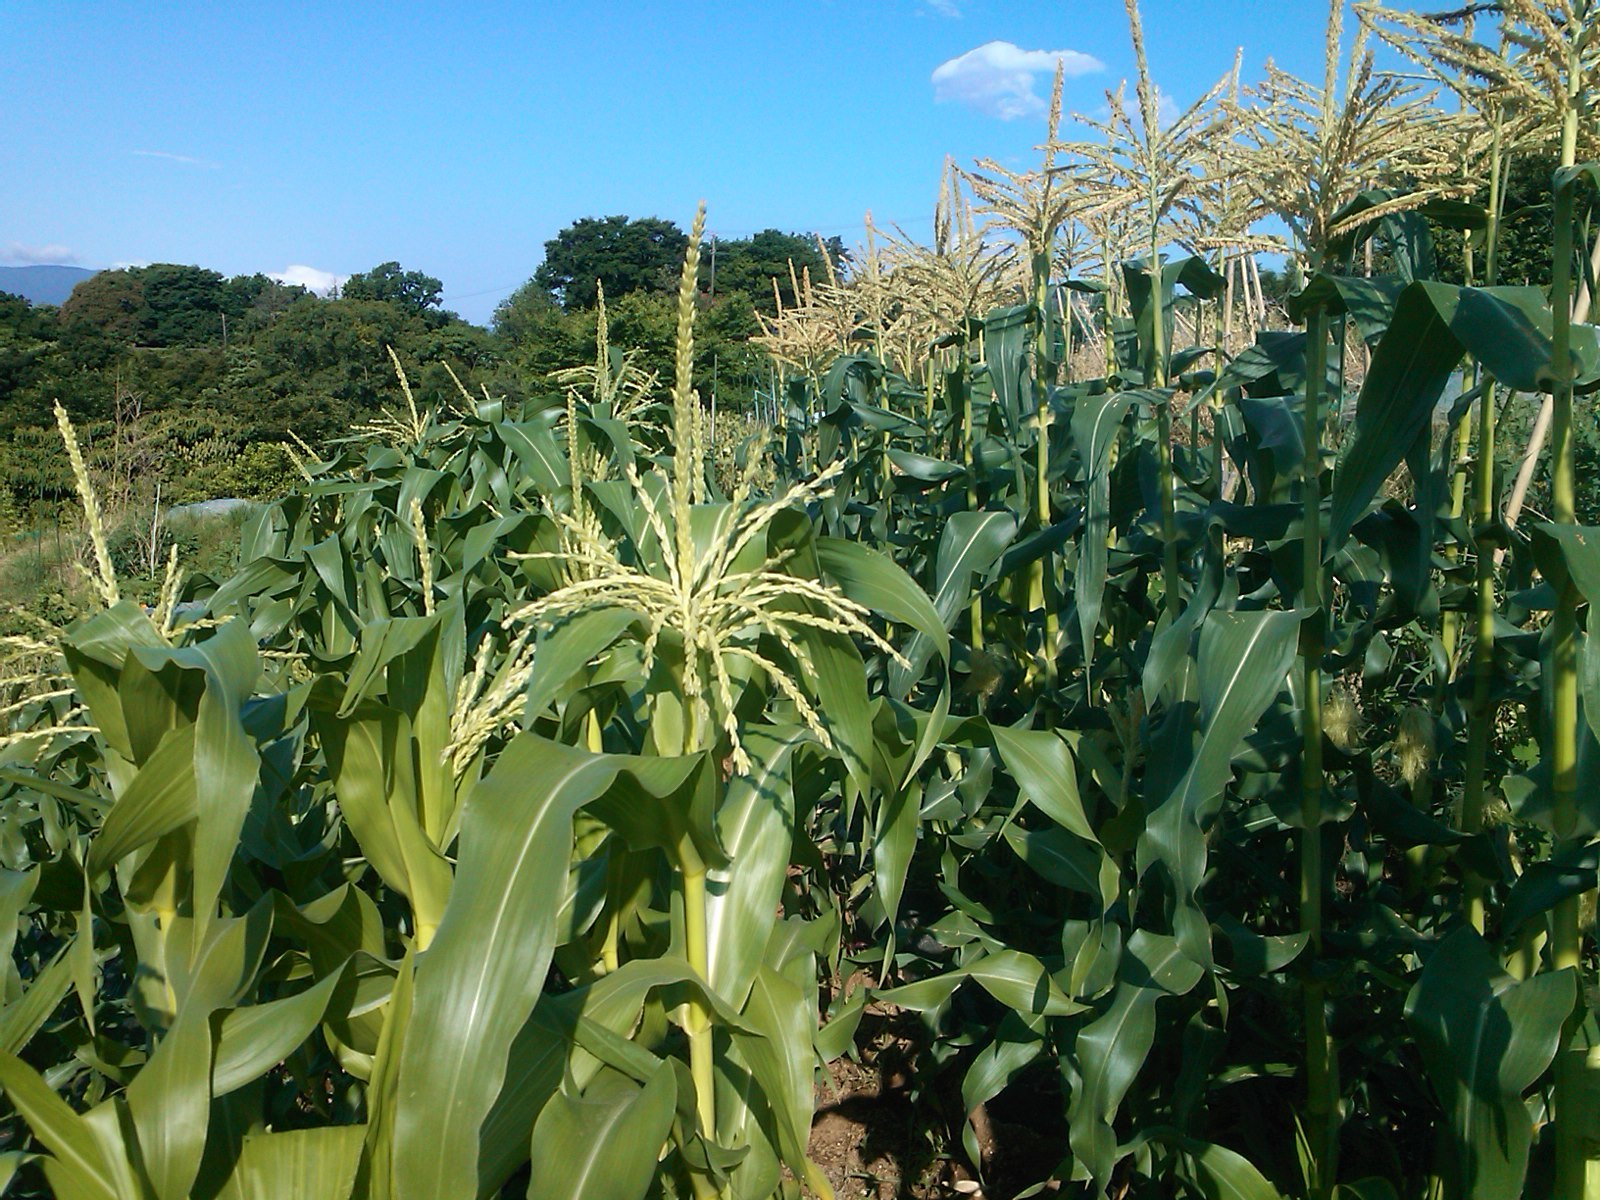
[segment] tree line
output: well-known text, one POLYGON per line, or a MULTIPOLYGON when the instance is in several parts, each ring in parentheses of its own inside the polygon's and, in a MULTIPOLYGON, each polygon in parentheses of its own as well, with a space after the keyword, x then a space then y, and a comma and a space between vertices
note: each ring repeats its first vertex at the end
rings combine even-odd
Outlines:
MULTIPOLYGON (((613 343, 639 350, 641 366, 669 380, 673 348, 672 275, 687 239, 682 229, 667 219, 610 216, 578 220, 547 243, 544 260, 527 282, 498 305, 489 329, 471 324, 444 308, 441 280, 391 261, 350 277, 327 298, 259 274, 229 277, 198 266, 163 264, 104 271, 82 282, 58 309, 0 293, 0 524, 27 524, 31 510, 59 503, 70 491, 70 477, 55 442, 53 407, 58 400, 87 437, 90 461, 130 494, 161 486, 169 503, 222 495, 266 496, 280 491, 296 473, 289 450, 295 437, 314 445, 338 438, 400 398, 389 349, 405 364, 419 404, 460 398, 450 374, 517 402, 561 395, 556 373, 593 360, 598 288, 604 289, 613 343)), ((767 378, 766 360, 750 339, 761 332, 757 315, 794 302, 794 280, 843 264, 843 244, 769 229, 745 238, 721 240, 703 270, 697 374, 703 395, 738 409, 767 378)))

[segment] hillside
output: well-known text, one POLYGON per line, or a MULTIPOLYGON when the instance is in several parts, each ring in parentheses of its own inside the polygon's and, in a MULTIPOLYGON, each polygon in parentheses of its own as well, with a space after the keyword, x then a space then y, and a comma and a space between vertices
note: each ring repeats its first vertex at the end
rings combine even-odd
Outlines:
POLYGON ((23 297, 33 304, 59 305, 64 303, 76 285, 96 274, 96 270, 66 265, 31 265, 16 267, 0 266, 0 291, 23 297))

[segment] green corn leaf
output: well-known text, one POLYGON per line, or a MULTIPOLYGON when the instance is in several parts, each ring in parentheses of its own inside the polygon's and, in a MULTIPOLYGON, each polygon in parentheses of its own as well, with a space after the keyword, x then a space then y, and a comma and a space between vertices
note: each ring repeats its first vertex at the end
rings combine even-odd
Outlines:
POLYGON ((72 1191, 57 1190, 58 1195, 82 1196, 87 1200, 121 1200, 115 1174, 106 1160, 103 1148, 85 1123, 44 1081, 34 1069, 13 1055, 0 1053, 0 1085, 14 1109, 27 1123, 32 1132, 54 1157, 59 1178, 71 1183, 72 1191))
POLYGON ((1558 168, 1552 177, 1552 190, 1558 194, 1575 189, 1586 180, 1593 189, 1600 190, 1600 163, 1591 161, 1558 168))
POLYGON ((939 459, 898 448, 891 448, 887 453, 899 476, 929 485, 949 482, 960 478, 964 472, 962 466, 939 459))
POLYGON ((1067 743, 1053 731, 1009 727, 991 723, 988 730, 1007 770, 1017 782, 1020 793, 1033 805, 1063 828, 1098 846, 1098 839, 1084 811, 1077 784, 1076 767, 1067 743))
POLYGON ((69 958, 72 964, 73 984, 91 1037, 96 1034, 95 954, 91 879, 85 873, 82 904, 76 916, 76 931, 69 945, 69 958))
POLYGON ((491 774, 474 790, 462 822, 458 878, 434 941, 418 960, 410 1024, 429 1035, 407 1037, 398 1065, 395 1137, 395 1183, 399 1200, 471 1200, 477 1193, 479 1129, 501 1087, 509 1045, 538 998, 554 946, 554 919, 570 854, 572 814, 607 788, 617 770, 605 759, 524 734, 510 742, 491 774))
POLYGON ((199 1170, 206 1139, 211 1098, 210 1085, 212 1038, 209 1015, 200 1005, 184 1010, 131 1083, 126 1094, 146 1171, 160 1200, 187 1200, 199 1170))
POLYGON ((1163 862, 1176 884, 1178 899, 1175 928, 1186 952, 1200 962, 1210 964, 1210 929, 1194 898, 1206 871, 1208 854, 1205 834, 1231 776, 1232 757, 1247 732, 1254 728, 1269 704, 1284 687, 1295 656, 1303 614, 1296 612, 1218 612, 1212 613, 1201 626, 1198 662, 1201 720, 1200 740, 1187 770, 1170 793, 1156 805, 1139 840, 1137 858, 1141 876, 1154 862, 1163 862))
MULTIPOLYGON (((434 617, 401 617, 368 622, 361 631, 358 652, 346 678, 342 701, 337 716, 349 717, 365 699, 381 701, 388 681, 387 672, 391 663, 424 643, 437 632, 438 622, 434 617)), ((396 706, 408 711, 405 705, 391 701, 396 706)))
POLYGON ((1558 589, 1570 582, 1592 607, 1600 603, 1600 528, 1575 525, 1559 525, 1551 523, 1540 523, 1535 526, 1535 556, 1542 572, 1558 589))
POLYGON ((1154 1043, 1157 1002, 1164 997, 1188 993, 1204 976, 1204 968, 1184 954, 1176 939, 1135 931, 1119 964, 1119 981, 1110 1005, 1102 1015, 1079 1031, 1069 1054, 1082 1083, 1073 1088, 1068 1108, 1069 1142, 1098 1189, 1104 1189, 1120 1156, 1120 1144, 1113 1125, 1122 1103, 1134 1083, 1154 1043))
POLYGON ((359 598, 353 563, 337 535, 331 535, 305 548, 305 560, 322 586, 326 598, 333 603, 324 606, 324 616, 334 621, 350 635, 358 635, 361 625, 361 617, 358 612, 359 598))
POLYGON ((593 1041, 593 1029, 603 1029, 615 1037, 626 1037, 636 1029, 643 1007, 653 994, 665 993, 664 1005, 677 1004, 692 995, 705 999, 721 1025, 730 1029, 742 1026, 742 1019, 713 992, 699 987, 683 959, 633 959, 591 985, 556 997, 545 995, 513 1041, 508 1056, 505 1083, 483 1125, 480 1163, 480 1194, 493 1194, 526 1159, 528 1139, 535 1120, 569 1073, 580 1087, 601 1064, 593 1057, 587 1074, 571 1051, 574 1045, 593 1041))
POLYGON ((1083 461, 1087 494, 1074 586, 1078 619, 1086 664, 1092 665, 1100 614, 1103 606, 1111 530, 1110 455, 1123 421, 1134 400, 1127 392, 1085 396, 1076 403, 1071 420, 1071 432, 1083 461))
POLYGON ((86 870, 92 876, 102 874, 127 855, 192 822, 199 815, 194 766, 196 729, 191 723, 172 730, 143 765, 112 808, 90 848, 86 870))
POLYGON ((109 811, 111 804, 103 797, 24 770, 9 768, 0 768, 0 782, 7 783, 64 801, 86 814, 98 814, 102 816, 109 811))
POLYGON ((709 752, 700 755, 654 759, 646 773, 629 772, 617 778, 603 793, 587 805, 587 810, 614 828, 633 851, 663 849, 680 865, 720 867, 728 865, 728 857, 718 838, 715 808, 717 797, 711 773, 714 769, 709 752))
POLYGON ((71 946, 65 946, 56 955, 28 984, 19 998, 0 1011, 0 1053, 17 1054, 27 1045, 52 1014, 74 983, 75 965, 71 946))
POLYGON ((708 984, 731 1003, 742 1007, 771 939, 789 863, 794 836, 795 807, 790 765, 796 748, 811 737, 803 728, 776 729, 753 728, 743 736, 744 746, 751 759, 751 772, 730 778, 717 819, 718 835, 731 863, 710 873, 707 882, 708 984))
POLYGON ((1206 1144, 1201 1148, 1188 1150, 1188 1157, 1192 1165, 1195 1181, 1206 1200, 1282 1200, 1281 1194, 1252 1163, 1236 1152, 1217 1144, 1206 1144))
POLYGON ((1354 321, 1364 342, 1374 346, 1391 325, 1398 297, 1407 282, 1391 277, 1353 277, 1317 273, 1300 292, 1290 298, 1288 308, 1292 320, 1303 323, 1306 313, 1317 307, 1325 308, 1329 315, 1348 314, 1354 321))
POLYGON ((1464 350, 1449 328, 1460 300, 1461 288, 1426 282, 1411 285, 1401 295, 1388 332, 1377 347, 1358 400, 1354 432, 1335 470, 1328 550, 1336 547, 1419 437, 1424 434, 1452 373, 1464 350))
POLYGON ((1117 869, 1097 842, 1091 843, 1063 829, 1027 830, 1015 825, 1008 825, 1003 832, 1004 839, 1029 867, 1050 882, 1094 898, 1102 911, 1114 903, 1120 893, 1117 869))
POLYGON ((298 1200, 345 1200, 353 1194, 366 1128, 362 1124, 247 1135, 243 1140, 240 1156, 217 1200, 282 1200, 291 1196, 298 1200))
POLYGON ((186 668, 204 670, 205 686, 195 723, 194 780, 198 809, 193 850, 193 910, 201 935, 216 909, 255 790, 260 768, 259 754, 241 719, 242 707, 254 688, 260 669, 254 640, 242 622, 228 622, 212 638, 191 647, 169 652, 173 661, 186 668))
MULTIPOLYGON (((1461 288, 1427 281, 1410 284, 1400 295, 1390 329, 1379 344, 1358 399, 1355 429, 1335 471, 1327 549, 1333 553, 1388 477, 1428 431, 1433 413, 1457 364, 1468 352, 1508 389, 1533 392, 1548 389, 1552 380, 1550 314, 1545 297, 1535 288, 1461 288)), ((1581 391, 1600 383, 1600 333, 1594 326, 1573 326, 1574 376, 1581 391)))
POLYGON ((1160 312, 1165 332, 1162 340, 1166 360, 1161 364, 1163 377, 1170 374, 1169 365, 1174 350, 1173 338, 1176 322, 1173 302, 1176 288, 1180 284, 1193 295, 1208 299, 1220 294, 1225 285, 1224 279, 1200 256, 1183 256, 1170 261, 1162 260, 1159 272, 1159 291, 1148 259, 1124 263, 1122 269, 1139 348, 1139 362, 1147 384, 1152 378, 1156 313, 1160 312))
POLYGON ((545 711, 578 672, 606 651, 637 619, 637 615, 627 610, 606 608, 580 614, 541 634, 535 654, 532 674, 529 678, 523 719, 525 729, 545 711))
MULTIPOLYGON (((949 652, 948 621, 918 585, 888 557, 858 543, 836 538, 820 537, 814 541, 818 559, 825 574, 851 599, 871 610, 910 627, 916 635, 924 639, 941 659, 947 659, 949 652)), ((903 696, 916 681, 909 669, 890 664, 891 688, 897 696, 903 696)))
POLYGON ((806 1156, 814 1102, 811 1042, 816 1026, 814 1006, 807 1006, 799 986, 764 964, 759 970, 742 1015, 751 1032, 734 1034, 742 1054, 750 1064, 775 1123, 774 1140, 787 1165, 820 1197, 832 1200, 832 1190, 825 1176, 806 1156))
POLYGON ((368 702, 344 720, 313 711, 313 725, 320 733, 341 811, 371 865, 388 885, 410 898, 415 912, 437 916, 446 904, 452 885, 451 869, 418 823, 422 805, 414 764, 416 760, 411 722, 404 713, 368 702))
POLYGON ((984 355, 996 401, 1005 420, 1007 430, 1014 438, 1019 435, 1032 408, 1032 390, 1027 371, 1026 348, 1030 323, 1029 305, 1014 305, 993 310, 985 318, 984 355))
POLYGON ((218 918, 206 924, 178 917, 168 931, 168 980, 177 1004, 177 1016, 153 1054, 126 1090, 126 1103, 148 1174, 160 1200, 184 1200, 196 1180, 206 1142, 211 1096, 214 1012, 231 1007, 256 983, 273 925, 275 902, 265 896, 243 918, 218 918))
POLYGON ((213 1095, 220 1097, 252 1081, 288 1057, 315 1032, 345 974, 342 969, 328 975, 300 993, 287 998, 231 1009, 221 1020, 216 1040, 211 1086, 213 1095))
POLYGON ((124 760, 135 761, 132 737, 118 688, 122 666, 133 646, 165 649, 161 636, 139 606, 130 601, 124 601, 114 607, 95 614, 72 629, 70 636, 63 640, 62 651, 95 724, 108 745, 124 760))
POLYGON ((810 658, 810 686, 831 741, 856 787, 864 791, 870 787, 874 749, 872 717, 867 698, 867 668, 860 652, 851 638, 835 630, 807 630, 800 640, 810 658))
POLYGON ((1518 933, 1526 922, 1543 916, 1562 901, 1594 890, 1600 882, 1600 841, 1572 840, 1561 846, 1548 858, 1528 865, 1517 877, 1506 898, 1501 917, 1503 936, 1508 939, 1518 933))
POLYGON ((517 423, 505 422, 497 428, 531 482, 537 493, 544 496, 555 496, 569 484, 569 474, 565 456, 550 429, 545 425, 532 421, 517 423))
POLYGON ((531 1200, 642 1200, 655 1176, 658 1154, 668 1135, 674 1114, 677 1088, 671 1064, 661 1063, 644 1087, 616 1071, 604 1068, 578 1096, 563 1089, 552 1096, 533 1129, 531 1147, 532 1172, 527 1193, 531 1200))
MULTIPOLYGON (((1000 557, 1017 533, 1016 518, 1008 512, 986 511, 955 513, 945 526, 937 554, 936 583, 933 602, 942 626, 948 631, 965 609, 976 579, 981 578, 1000 557)), ((935 643, 924 634, 916 641, 927 641, 928 645, 919 648, 923 662, 935 643)), ((907 654, 915 666, 920 654, 908 649, 907 654)))
POLYGON ((870 998, 869 990, 859 987, 842 1005, 836 1003, 814 1036, 813 1043, 818 1061, 823 1064, 830 1063, 847 1053, 853 1047, 855 1035, 870 998))
MULTIPOLYGON (((962 1078, 961 1093, 963 1110, 968 1114, 1000 1093, 1010 1081, 1030 1063, 1036 1060, 1044 1050, 1044 1041, 1039 1031, 1031 1027, 1015 1013, 1008 1013, 1001 1019, 993 1040, 977 1056, 962 1078)), ((970 1161, 982 1164, 984 1156, 971 1121, 962 1121, 962 1142, 970 1161)))
POLYGON ((1073 1153, 1088 1171, 1096 1189, 1104 1189, 1118 1160, 1118 1139, 1111 1123, 1144 1063, 1154 1039, 1156 990, 1119 982, 1110 1009, 1079 1032, 1071 1051, 1083 1081, 1072 1090, 1068 1108, 1069 1142, 1073 1153))
POLYGON ((897 787, 880 798, 874 814, 872 860, 876 897, 883 910, 889 940, 885 960, 886 968, 893 955, 895 923, 903 896, 910 863, 915 848, 919 823, 919 805, 922 793, 918 786, 897 787))
POLYGON ((571 818, 578 808, 602 797, 620 775, 656 809, 682 786, 702 759, 640 759, 593 755, 525 733, 512 740, 487 778, 472 792, 462 823, 456 885, 433 943, 418 960, 410 1025, 431 1031, 429 1038, 407 1037, 399 1065, 396 1119, 396 1183, 400 1200, 476 1196, 480 1129, 500 1090, 510 1047, 538 999, 554 947, 555 924, 571 846, 571 818))
POLYGON ((963 967, 915 983, 875 992, 877 998, 904 1008, 927 1012, 942 1005, 957 988, 969 979, 976 982, 1003 1004, 1015 1011, 1050 1016, 1069 1016, 1086 1008, 1067 996, 1037 958, 1019 951, 1006 949, 983 956, 963 967))
POLYGON ((1489 945, 1470 927, 1452 933, 1433 952, 1406 1001, 1406 1018, 1414 1030, 1434 1089, 1448 1115, 1453 1151, 1442 1156, 1441 1165, 1451 1173, 1463 1196, 1478 1200, 1521 1195, 1534 1128, 1523 1095, 1547 1071, 1561 1043, 1562 1028, 1578 996, 1572 970, 1540 974, 1520 983, 1504 972, 1489 945))

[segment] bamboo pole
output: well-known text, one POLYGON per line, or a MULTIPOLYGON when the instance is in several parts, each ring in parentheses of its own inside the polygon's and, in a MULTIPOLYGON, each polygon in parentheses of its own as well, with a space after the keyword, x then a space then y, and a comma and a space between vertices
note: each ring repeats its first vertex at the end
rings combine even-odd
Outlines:
MULTIPOLYGON (((1506 501, 1504 520, 1508 526, 1515 527, 1519 519, 1547 437, 1551 428, 1554 412, 1554 394, 1546 393, 1536 418, 1515 481, 1506 501)), ((1573 323, 1587 323, 1592 305, 1592 298, 1585 280, 1570 308, 1570 318, 1573 323)), ((1600 233, 1597 233, 1589 256, 1590 274, 1600 274, 1600 233)))
MULTIPOLYGON (((1550 396, 1552 439, 1552 506, 1556 524, 1575 524, 1574 458, 1572 432, 1574 377, 1570 351, 1574 307, 1567 299, 1573 294, 1573 233, 1575 186, 1556 187, 1552 287, 1553 330, 1552 351, 1554 382, 1550 396)), ((1577 825, 1577 743, 1578 725, 1577 620, 1578 595, 1570 580, 1561 588, 1552 622, 1550 658, 1551 719, 1547 755, 1550 762, 1554 805, 1553 829, 1558 846, 1574 837, 1577 825)), ((1570 1045, 1580 1023, 1577 1011, 1567 1023, 1555 1070, 1556 1162, 1554 1194, 1557 1200, 1590 1200, 1600 1189, 1583 1132, 1587 1066, 1582 1051, 1570 1045)), ((1551 966, 1581 972, 1580 895, 1573 894, 1560 902, 1551 914, 1551 966)), ((1569 55, 1562 123, 1561 168, 1575 165, 1581 77, 1576 45, 1569 55)), ((1580 976, 1579 997, 1585 995, 1580 976)))

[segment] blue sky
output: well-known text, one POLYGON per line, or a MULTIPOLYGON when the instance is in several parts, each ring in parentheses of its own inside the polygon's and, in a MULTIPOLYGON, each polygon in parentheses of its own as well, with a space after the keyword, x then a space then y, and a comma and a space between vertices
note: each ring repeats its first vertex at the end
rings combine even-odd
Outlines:
MULTIPOLYGON (((115 3, 4 0, 0 23, 0 263, 73 262, 92 267, 151 261, 193 262, 228 274, 300 268, 340 276, 392 259, 442 279, 446 305, 479 322, 539 265, 544 241, 583 215, 665 216, 687 226, 697 199, 708 201, 711 229, 732 238, 769 226, 860 239, 863 211, 925 237, 944 155, 965 164, 982 155, 1020 166, 1034 161, 1055 54, 1070 50, 1067 109, 1092 112, 1133 66, 1121 0, 780 0, 768 4, 595 2, 585 4, 115 3)), ((1250 79, 1268 56, 1302 76, 1319 77, 1325 0, 1145 0, 1146 39, 1158 84, 1184 105, 1227 70, 1242 40, 1250 79)))

